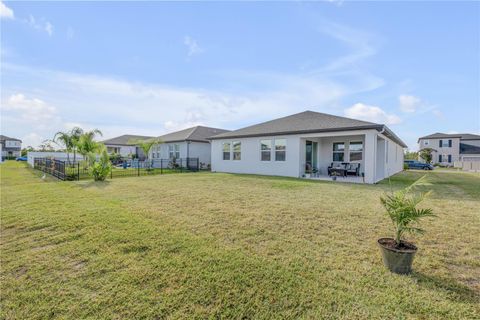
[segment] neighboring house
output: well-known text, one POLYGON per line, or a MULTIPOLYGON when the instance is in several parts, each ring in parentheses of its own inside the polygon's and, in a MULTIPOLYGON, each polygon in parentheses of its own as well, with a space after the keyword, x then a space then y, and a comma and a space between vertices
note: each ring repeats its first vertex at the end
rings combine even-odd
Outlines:
POLYGON ((13 158, 20 157, 21 153, 21 145, 22 141, 20 139, 12 138, 2 135, 0 135, 1 153, 1 155, 2 159, 9 158, 13 158))
POLYGON ((360 175, 364 174, 365 183, 374 183, 403 170, 403 149, 407 147, 389 128, 384 125, 321 113, 309 111, 300 113, 251 126, 212 137, 212 171, 222 172, 301 177, 312 168, 316 169, 321 176, 327 176, 329 166, 333 163, 360 163, 360 175))
POLYGON ((432 161, 434 164, 451 165, 456 161, 480 161, 480 135, 470 134, 453 134, 437 133, 418 138, 419 150, 427 148, 432 148, 432 161))
POLYGON ((102 142, 107 148, 107 152, 110 154, 118 154, 124 157, 134 157, 142 159, 144 156, 143 151, 136 145, 137 141, 142 140, 146 140, 155 138, 151 136, 129 135, 123 135, 117 137, 102 141, 102 142))
POLYGON ((209 137, 230 131, 222 129, 201 126, 196 126, 194 127, 178 131, 163 135, 158 137, 162 142, 161 144, 153 146, 150 153, 149 158, 154 159, 170 159, 174 158, 178 159, 182 158, 199 158, 199 163, 206 167, 211 164, 211 147, 209 137))

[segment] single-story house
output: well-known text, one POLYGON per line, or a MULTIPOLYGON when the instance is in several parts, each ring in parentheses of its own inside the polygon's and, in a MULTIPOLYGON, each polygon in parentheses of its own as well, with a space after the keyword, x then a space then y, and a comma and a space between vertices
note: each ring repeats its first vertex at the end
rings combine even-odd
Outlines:
POLYGON ((404 149, 407 145, 385 125, 310 111, 300 113, 224 133, 211 137, 212 144, 211 165, 212 171, 221 172, 297 177, 313 176, 319 178, 326 178, 331 171, 328 167, 358 168, 357 178, 363 182, 372 184, 403 170, 404 149), (312 171, 316 175, 309 175, 312 171))
POLYGON ((173 159, 198 158, 201 166, 206 167, 210 165, 211 161, 211 149, 209 137, 228 132, 228 130, 202 126, 197 126, 166 134, 158 137, 162 142, 161 144, 153 146, 150 152, 149 159, 173 159))
POLYGON ((133 157, 142 159, 144 156, 143 151, 137 146, 137 142, 141 140, 146 140, 155 138, 151 136, 131 135, 123 135, 117 137, 102 141, 102 142, 107 148, 107 152, 111 154, 115 153, 123 157, 133 157))

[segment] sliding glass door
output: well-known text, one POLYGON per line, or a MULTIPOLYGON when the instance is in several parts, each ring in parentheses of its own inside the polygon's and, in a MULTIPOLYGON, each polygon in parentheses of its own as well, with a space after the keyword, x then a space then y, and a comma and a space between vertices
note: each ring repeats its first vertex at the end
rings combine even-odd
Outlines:
POLYGON ((307 140, 306 142, 306 146, 305 151, 306 149, 305 160, 306 158, 305 171, 307 173, 311 173, 314 169, 318 171, 318 143, 316 142, 307 140))

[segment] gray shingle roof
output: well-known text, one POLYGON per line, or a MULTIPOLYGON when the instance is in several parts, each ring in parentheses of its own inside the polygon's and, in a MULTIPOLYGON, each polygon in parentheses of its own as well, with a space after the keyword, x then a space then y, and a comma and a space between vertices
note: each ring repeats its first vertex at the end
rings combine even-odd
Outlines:
POLYGON ((452 134, 439 133, 435 133, 433 134, 421 137, 417 140, 424 139, 434 139, 453 138, 459 138, 463 140, 480 140, 480 135, 464 133, 452 134))
POLYGON ((4 135, 0 135, 0 141, 9 140, 22 142, 22 140, 16 138, 12 138, 4 135))
POLYGON ((116 137, 107 140, 101 141, 106 145, 136 145, 135 141, 141 140, 145 140, 153 138, 155 138, 151 136, 131 135, 124 135, 116 137))
POLYGON ((374 129, 381 130, 385 128, 387 135, 402 146, 406 147, 405 143, 400 139, 391 131, 382 124, 378 124, 334 115, 310 111, 306 111, 296 114, 258 124, 214 136, 212 139, 234 138, 291 134, 295 134, 321 132, 328 132, 352 130, 367 129, 374 129))
POLYGON ((186 141, 205 142, 209 142, 209 138, 215 135, 225 133, 230 131, 227 130, 216 128, 201 126, 194 126, 196 127, 189 128, 182 130, 166 134, 159 137, 163 142, 177 142, 186 141))

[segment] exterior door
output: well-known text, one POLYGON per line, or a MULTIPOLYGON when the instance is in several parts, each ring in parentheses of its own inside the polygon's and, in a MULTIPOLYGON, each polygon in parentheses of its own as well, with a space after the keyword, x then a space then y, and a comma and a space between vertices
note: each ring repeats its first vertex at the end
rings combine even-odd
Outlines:
POLYGON ((314 170, 312 169, 319 169, 317 168, 318 162, 318 154, 317 156, 318 150, 318 143, 316 142, 311 141, 307 140, 306 143, 306 149, 305 147, 306 152, 305 157, 306 161, 305 168, 305 172, 310 173, 314 170))

